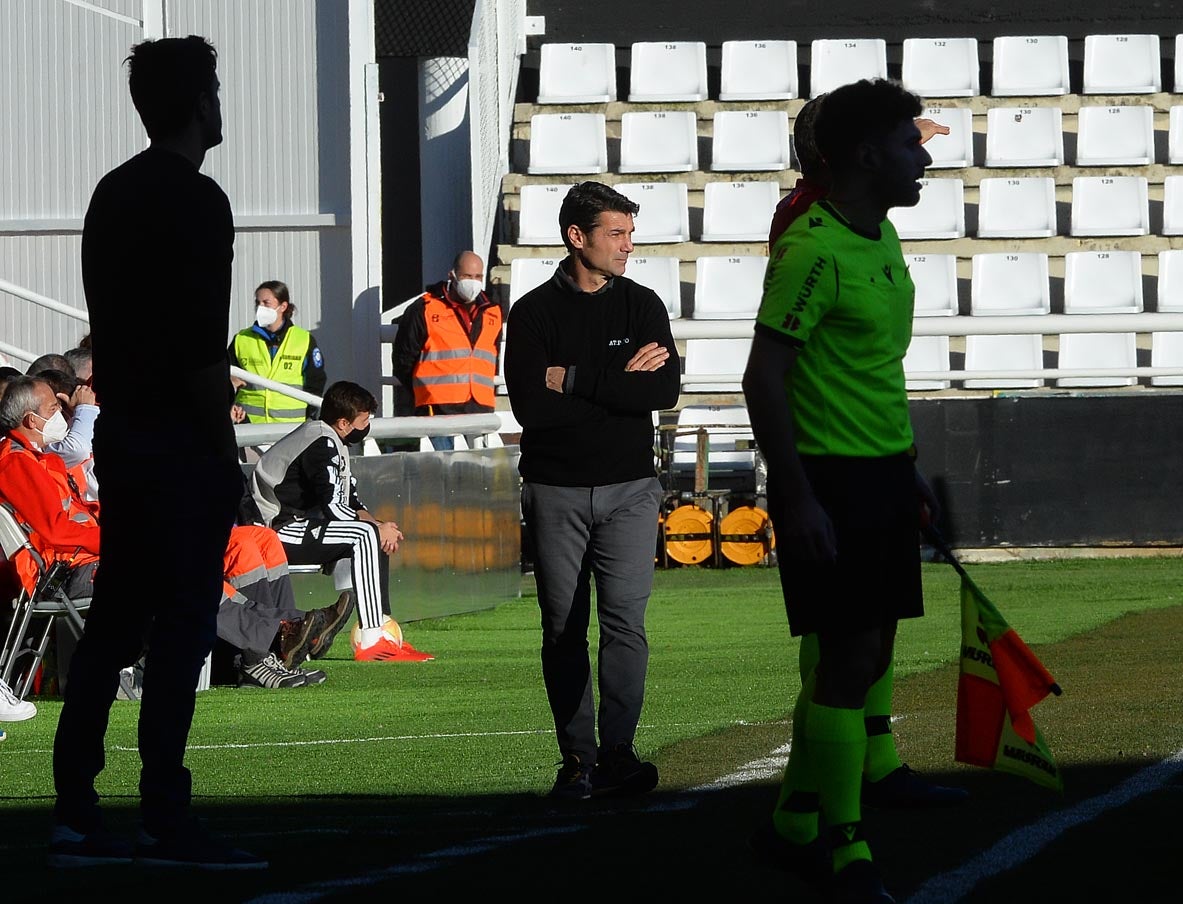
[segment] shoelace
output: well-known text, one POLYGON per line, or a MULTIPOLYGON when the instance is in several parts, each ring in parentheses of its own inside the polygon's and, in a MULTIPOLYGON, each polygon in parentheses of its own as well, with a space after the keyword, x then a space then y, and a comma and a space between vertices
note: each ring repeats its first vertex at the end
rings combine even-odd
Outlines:
POLYGON ((0 697, 7 703, 12 706, 19 706, 21 702, 4 682, 0 680, 0 697))

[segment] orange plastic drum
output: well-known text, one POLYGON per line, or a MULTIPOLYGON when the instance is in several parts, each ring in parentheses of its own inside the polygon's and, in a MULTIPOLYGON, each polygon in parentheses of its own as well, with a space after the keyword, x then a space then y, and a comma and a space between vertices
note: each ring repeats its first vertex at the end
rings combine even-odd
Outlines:
POLYGON ((682 564, 696 564, 710 559, 713 551, 713 544, 711 536, 711 527, 713 519, 710 513, 697 505, 689 504, 679 507, 670 513, 665 520, 666 550, 670 558, 682 564))
MULTIPOLYGON (((740 535, 761 535, 767 530, 769 534, 769 548, 775 548, 775 539, 772 535, 768 514, 764 510, 753 506, 743 506, 733 509, 720 523, 720 537, 740 535)), ((720 550, 723 556, 736 565, 745 566, 757 564, 765 557, 765 548, 761 541, 738 541, 720 540, 720 550)))

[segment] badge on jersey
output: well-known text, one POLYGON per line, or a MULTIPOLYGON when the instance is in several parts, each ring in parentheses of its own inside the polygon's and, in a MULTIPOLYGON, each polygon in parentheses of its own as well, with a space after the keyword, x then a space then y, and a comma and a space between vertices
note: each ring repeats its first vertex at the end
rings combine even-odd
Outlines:
POLYGON ((313 349, 311 359, 314 367, 319 368, 323 367, 323 358, 319 347, 313 349))

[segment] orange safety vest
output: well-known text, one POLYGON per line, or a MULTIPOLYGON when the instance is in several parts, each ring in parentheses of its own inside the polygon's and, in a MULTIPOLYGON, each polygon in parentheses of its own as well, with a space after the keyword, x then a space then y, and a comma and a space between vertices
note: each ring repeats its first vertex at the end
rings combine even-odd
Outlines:
POLYGON ((495 406, 494 380, 497 366, 497 339, 500 335, 502 320, 500 307, 492 303, 478 311, 473 323, 476 338, 471 338, 457 314, 447 302, 430 294, 425 294, 424 315, 427 335, 418 361, 412 371, 412 382, 416 406, 457 405, 472 400, 491 409, 495 406))

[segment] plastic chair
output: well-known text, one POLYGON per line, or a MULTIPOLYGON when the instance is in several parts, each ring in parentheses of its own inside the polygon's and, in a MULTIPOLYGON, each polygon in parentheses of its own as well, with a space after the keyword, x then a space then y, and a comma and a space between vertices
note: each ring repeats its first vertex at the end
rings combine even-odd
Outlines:
POLYGON ((1169 113, 1168 152, 1168 162, 1173 165, 1183 164, 1183 106, 1171 106, 1169 113))
POLYGON ((972 378, 968 375, 974 372, 1020 370, 1038 370, 1043 368, 1042 337, 1037 334, 1004 335, 971 335, 966 337, 965 379, 962 386, 967 389, 1027 389, 1043 386, 1045 381, 1037 378, 1018 378, 996 377, 972 378))
POLYGON ((631 45, 630 103, 669 102, 699 102, 708 98, 706 59, 706 45, 702 42, 638 42, 631 45))
POLYGON ((1112 313, 1140 313, 1143 309, 1142 268, 1140 251, 1072 251, 1065 255, 1065 284, 1064 313, 1069 314, 1112 313))
MULTIPOLYGON (((740 376, 745 369, 752 342, 751 337, 735 339, 686 339, 684 376, 740 376)), ((738 382, 685 382, 682 388, 684 393, 718 392, 742 392, 742 385, 738 382)))
POLYGON ((616 67, 616 45, 604 43, 572 44, 545 43, 541 47, 538 104, 606 103, 617 99, 616 67))
POLYGON ((965 237, 964 184, 962 179, 921 179, 920 203, 912 207, 894 207, 889 213, 889 217, 901 239, 940 239, 965 237))
POLYGON ((1154 34, 1131 35, 1089 35, 1085 37, 1084 47, 1083 94, 1137 94, 1156 93, 1162 90, 1159 35, 1154 34))
POLYGON ((902 52, 902 82, 905 88, 921 97, 971 97, 979 94, 979 64, 977 40, 973 38, 909 38, 904 40, 902 52))
MULTIPOLYGON (((1121 368, 1134 368, 1136 364, 1136 338, 1134 333, 1073 333, 1060 335, 1059 368, 1064 369, 1121 368)), ((1057 385, 1063 387, 1084 387, 1129 386, 1137 384, 1137 377, 1119 377, 1100 376, 1096 377, 1070 377, 1057 379, 1057 385)))
POLYGON ((1093 177, 1074 177, 1072 181, 1071 236, 1120 235, 1149 235, 1148 179, 1140 176, 1097 176, 1093 177))
POLYGON ((1012 108, 993 108, 987 111, 987 122, 985 167, 1017 167, 1058 166, 1064 164, 1065 158, 1062 125, 1062 110, 1058 107, 1016 107, 1012 108))
POLYGON ((1077 166, 1138 166, 1153 163, 1155 157, 1153 107, 1145 106, 1081 106, 1078 116, 1078 138, 1076 160, 1077 166))
POLYGON ((681 318, 681 296, 680 261, 678 257, 664 256, 630 256, 625 275, 637 283, 653 290, 661 299, 671 320, 681 318))
POLYGON ((762 297, 764 275, 767 268, 767 258, 762 256, 698 257, 695 286, 693 318, 701 320, 755 319, 762 297))
MULTIPOLYGON (((1151 367, 1183 367, 1183 332, 1153 332, 1151 336, 1151 367)), ((1183 376, 1156 376, 1151 378, 1151 385, 1160 386, 1183 386, 1183 376)))
POLYGON ((1158 252, 1157 307, 1158 312, 1183 312, 1183 250, 1169 250, 1158 252))
POLYGON ((915 288, 914 317, 941 316, 956 316, 959 311, 956 265, 956 256, 949 254, 905 254, 905 259, 915 288))
POLYGON ((773 181, 751 181, 747 182, 707 182, 704 188, 704 209, 701 241, 706 242, 762 242, 767 240, 770 221, 780 197, 779 183, 773 181))
POLYGON ((961 168, 973 165, 973 119, 972 110, 967 107, 928 106, 923 113, 924 117, 949 126, 950 135, 934 135, 924 146, 932 158, 929 169, 944 168, 961 168))
POLYGON ((516 258, 511 261, 510 280, 510 306, 530 291, 546 282, 554 276, 556 269, 561 262, 561 258, 516 258))
POLYGON ((1050 177, 1019 177, 1015 178, 983 178, 979 185, 979 207, 978 238, 1042 238, 1055 236, 1058 232, 1055 196, 1055 180, 1050 177))
POLYGON ((1183 34, 1179 34, 1175 36, 1174 73, 1174 93, 1183 93, 1183 34))
POLYGON ((792 99, 798 97, 798 75, 797 42, 788 40, 764 40, 760 41, 725 41, 722 45, 721 78, 719 100, 725 102, 792 99))
POLYGON ((621 117, 621 156, 619 168, 620 173, 657 172, 690 172, 698 169, 698 151, 697 118, 693 111, 643 111, 623 113, 621 117))
POLYGON ((810 97, 816 97, 842 85, 862 79, 887 78, 886 44, 884 39, 817 39, 811 43, 811 58, 810 97))
POLYGON ((787 112, 782 110, 743 110, 737 111, 721 111, 714 114, 711 171, 778 171, 790 168, 790 132, 787 112))
POLYGON ((520 188, 520 199, 518 245, 563 245, 559 224, 559 212, 563 201, 573 184, 526 184, 520 188))
POLYGON ((1019 35, 995 37, 993 44, 993 59, 992 96, 1044 96, 1065 95, 1070 93, 1067 36, 1033 36, 1019 35))
POLYGON ((1048 254, 1041 252, 976 253, 972 258, 971 293, 971 314, 978 316, 1002 316, 1050 314, 1050 288, 1048 254))
POLYGON ((558 114, 535 114, 531 118, 528 173, 533 174, 583 174, 602 173, 607 170, 607 150, 605 117, 603 113, 562 113, 558 114))
POLYGON ((615 189, 641 206, 634 220, 635 231, 632 237, 633 244, 676 243, 689 241, 689 217, 687 184, 679 182, 653 182, 649 183, 618 183, 615 189))
POLYGON ((938 390, 950 388, 950 380, 914 379, 907 376, 910 374, 924 372, 942 372, 950 370, 949 345, 949 336, 915 336, 911 341, 903 361, 905 376, 905 389, 912 391, 938 390))
POLYGON ((697 427, 706 428, 708 445, 708 472, 711 480, 721 477, 754 474, 755 460, 754 449, 736 449, 737 444, 754 442, 747 408, 741 405, 686 405, 679 411, 677 422, 678 429, 674 440, 671 467, 675 473, 694 473, 697 457, 697 427))

